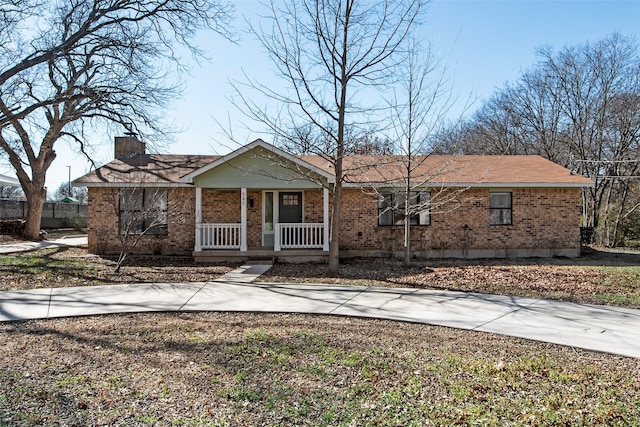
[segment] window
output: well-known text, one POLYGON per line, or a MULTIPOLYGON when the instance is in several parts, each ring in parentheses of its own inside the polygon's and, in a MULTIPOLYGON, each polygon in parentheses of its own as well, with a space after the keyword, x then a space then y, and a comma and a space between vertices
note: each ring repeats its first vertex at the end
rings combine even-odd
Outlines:
POLYGON ((299 195, 297 194, 283 194, 282 197, 282 202, 283 206, 298 206, 299 204, 299 195))
POLYGON ((167 234, 168 230, 167 199, 167 189, 137 189, 124 189, 120 190, 119 210, 120 230, 121 233, 140 234, 167 234))
POLYGON ((274 212, 273 205, 273 200, 274 192, 265 192, 264 195, 265 204, 264 211, 264 231, 270 232, 274 230, 274 223, 273 216, 274 212))
MULTIPOLYGON (((378 208, 378 224, 381 226, 404 225, 406 197, 406 193, 381 193, 379 197, 378 208)), ((411 208, 414 212, 410 218, 410 225, 430 225, 430 192, 412 192, 410 196, 411 200, 411 208)))
POLYGON ((489 196, 490 208, 490 225, 512 225, 512 193, 508 192, 491 192, 489 196))

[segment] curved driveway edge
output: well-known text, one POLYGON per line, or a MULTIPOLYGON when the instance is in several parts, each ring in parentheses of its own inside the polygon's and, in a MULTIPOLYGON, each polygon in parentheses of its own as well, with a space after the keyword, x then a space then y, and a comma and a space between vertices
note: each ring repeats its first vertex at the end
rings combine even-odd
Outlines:
POLYGON ((87 236, 83 234, 81 235, 71 235, 52 240, 46 240, 35 242, 27 242, 8 243, 0 244, 0 254, 7 254, 19 252, 26 252, 51 247, 87 247, 87 236))
POLYGON ((227 278, 205 283, 167 283, 43 289, 0 292, 0 321, 9 321, 118 313, 144 312, 218 311, 303 313, 377 318, 444 326, 513 336, 637 358, 640 358, 640 310, 526 298, 467 293, 408 289, 296 284, 248 283, 227 278))

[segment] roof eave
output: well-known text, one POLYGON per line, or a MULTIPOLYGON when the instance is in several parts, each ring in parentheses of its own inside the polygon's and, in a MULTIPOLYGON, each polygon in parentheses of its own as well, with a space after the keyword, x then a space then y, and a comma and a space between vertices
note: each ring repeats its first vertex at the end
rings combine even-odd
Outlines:
POLYGON ((74 181, 70 184, 75 187, 90 187, 115 188, 113 187, 122 188, 139 188, 143 187, 150 188, 193 188, 192 184, 177 182, 119 182, 115 181, 109 182, 82 182, 74 181))
MULTIPOLYGON (((416 187, 435 188, 515 188, 592 188, 596 185, 593 183, 572 183, 552 182, 542 183, 520 182, 475 182, 471 183, 459 182, 448 183, 444 182, 427 182, 421 184, 411 185, 416 187)), ((355 183, 351 182, 342 184, 344 187, 353 188, 371 187, 378 188, 405 188, 404 182, 377 182, 355 183)))

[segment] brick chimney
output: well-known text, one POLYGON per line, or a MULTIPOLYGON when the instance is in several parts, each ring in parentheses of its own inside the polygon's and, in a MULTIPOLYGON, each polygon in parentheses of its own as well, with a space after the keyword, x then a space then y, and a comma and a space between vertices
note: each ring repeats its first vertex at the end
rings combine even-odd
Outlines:
POLYGON ((114 155, 115 159, 125 159, 133 157, 139 154, 145 154, 145 146, 144 142, 138 140, 137 136, 133 133, 126 133, 125 136, 115 136, 115 151, 114 155))

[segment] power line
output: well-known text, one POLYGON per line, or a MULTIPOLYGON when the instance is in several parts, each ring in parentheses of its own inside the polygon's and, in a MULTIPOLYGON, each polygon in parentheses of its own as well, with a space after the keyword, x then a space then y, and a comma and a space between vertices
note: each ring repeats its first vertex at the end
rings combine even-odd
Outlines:
POLYGON ((628 163, 639 163, 640 159, 618 160, 589 160, 583 159, 585 160, 577 159, 572 159, 573 162, 584 163, 603 163, 607 164, 628 163))
POLYGON ((627 180, 640 179, 640 176, 616 176, 606 175, 602 175, 597 177, 597 179, 604 180, 627 180))

